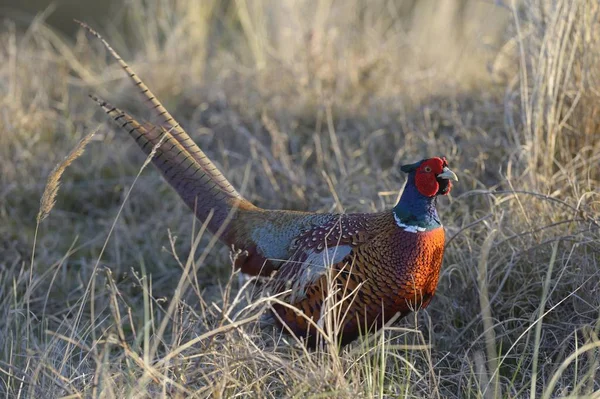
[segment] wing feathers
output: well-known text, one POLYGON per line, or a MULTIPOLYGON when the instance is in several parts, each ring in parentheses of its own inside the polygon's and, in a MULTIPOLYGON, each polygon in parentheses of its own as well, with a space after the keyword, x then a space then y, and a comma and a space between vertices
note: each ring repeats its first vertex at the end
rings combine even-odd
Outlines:
POLYGON ((314 284, 329 270, 331 266, 341 262, 351 253, 352 247, 348 245, 340 245, 334 247, 328 248, 323 251, 319 252, 312 250, 307 254, 306 259, 300 266, 297 272, 291 280, 291 301, 295 302, 302 299, 306 296, 306 288, 314 284))
POLYGON ((353 250, 373 237, 378 232, 379 223, 386 221, 390 223, 391 211, 388 216, 382 213, 375 218, 371 217, 374 223, 369 223, 364 214, 339 215, 331 217, 328 221, 315 226, 295 238, 289 259, 280 266, 268 288, 273 293, 280 293, 290 289, 291 303, 304 299, 307 293, 307 289, 319 281, 332 267, 338 272, 343 271, 346 263, 353 264, 353 250))

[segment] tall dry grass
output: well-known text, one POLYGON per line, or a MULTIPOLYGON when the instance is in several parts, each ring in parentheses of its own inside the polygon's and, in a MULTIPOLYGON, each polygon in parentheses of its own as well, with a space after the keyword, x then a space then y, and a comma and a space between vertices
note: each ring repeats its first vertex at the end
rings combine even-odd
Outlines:
POLYGON ((128 2, 103 26, 96 26, 132 66, 238 188, 244 186, 245 170, 250 170, 246 196, 262 207, 332 211, 375 211, 391 206, 403 181, 397 165, 431 155, 445 154, 462 179, 450 199, 439 204, 449 237, 438 294, 429 308, 343 349, 325 343, 318 351, 308 352, 292 338, 258 325, 257 317, 270 301, 247 302, 252 285, 232 274, 229 250, 215 243, 155 172, 140 171, 145 157, 120 133, 103 126, 82 156, 66 169, 53 211, 40 225, 35 245, 36 218, 45 180, 64 155, 103 120, 86 94, 92 90, 131 111, 148 117, 128 81, 99 44, 80 33, 71 41, 38 18, 27 24, 5 19, 0 40, 0 312, 0 391, 10 397, 236 396, 269 397, 600 397, 599 355, 600 311, 598 201, 600 142, 597 131, 600 36, 596 1, 527 0, 522 2, 348 1, 180 1, 137 0, 128 2))

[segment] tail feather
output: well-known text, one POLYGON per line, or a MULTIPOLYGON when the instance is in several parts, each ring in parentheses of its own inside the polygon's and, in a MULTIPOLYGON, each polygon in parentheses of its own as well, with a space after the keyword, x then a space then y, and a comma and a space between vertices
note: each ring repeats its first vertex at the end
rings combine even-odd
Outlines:
POLYGON ((83 22, 75 20, 77 23, 101 41, 108 51, 124 70, 145 99, 145 103, 160 119, 160 124, 187 152, 189 156, 195 160, 198 164, 222 190, 239 196, 234 187, 229 183, 225 177, 216 167, 160 102, 153 93, 143 82, 131 68, 99 33, 83 22))
POLYGON ((231 212, 238 208, 251 209, 255 207, 242 197, 231 185, 209 160, 204 156, 209 165, 204 167, 190 153, 187 148, 168 131, 161 126, 157 126, 150 123, 140 123, 127 113, 113 106, 107 102, 95 96, 90 96, 122 129, 126 130, 144 152, 148 155, 157 147, 152 162, 160 170, 167 181, 178 193, 187 205, 195 212, 197 217, 204 221, 212 213, 208 226, 211 231, 215 232, 219 230, 231 212))

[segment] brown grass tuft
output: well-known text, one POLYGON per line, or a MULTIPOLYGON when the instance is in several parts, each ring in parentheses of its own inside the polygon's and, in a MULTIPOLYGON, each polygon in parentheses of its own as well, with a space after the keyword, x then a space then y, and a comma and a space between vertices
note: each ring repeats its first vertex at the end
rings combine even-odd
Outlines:
POLYGON ((50 213, 56 202, 56 197, 59 191, 61 178, 67 168, 78 158, 83 154, 86 147, 96 133, 96 131, 93 131, 80 140, 66 157, 58 164, 54 167, 49 176, 44 190, 40 200, 40 205, 36 220, 38 224, 45 219, 50 213))

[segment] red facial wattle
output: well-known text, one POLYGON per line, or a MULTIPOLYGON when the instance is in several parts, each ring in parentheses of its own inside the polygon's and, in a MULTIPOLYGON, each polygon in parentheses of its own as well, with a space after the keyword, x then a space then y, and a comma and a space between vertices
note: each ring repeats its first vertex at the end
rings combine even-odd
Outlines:
POLYGON ((445 158, 432 158, 422 162, 416 170, 415 177, 415 184, 417 189, 423 196, 430 197, 437 195, 447 195, 450 191, 452 185, 450 181, 446 179, 438 179, 438 175, 442 174, 447 164, 445 158))
POLYGON ((430 172, 420 172, 418 169, 415 178, 415 184, 419 192, 423 195, 427 197, 433 197, 438 193, 439 189, 439 184, 436 179, 434 175, 430 172))

